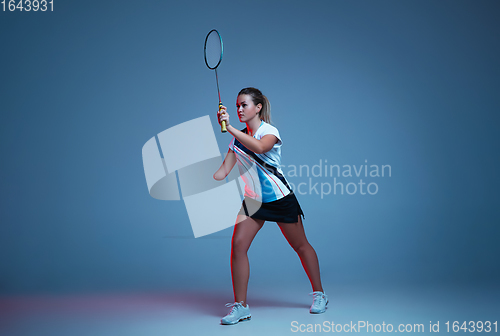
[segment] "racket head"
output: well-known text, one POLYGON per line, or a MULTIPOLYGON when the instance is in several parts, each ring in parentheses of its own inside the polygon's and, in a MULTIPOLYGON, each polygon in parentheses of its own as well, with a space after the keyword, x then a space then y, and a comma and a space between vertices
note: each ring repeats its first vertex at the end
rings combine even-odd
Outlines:
POLYGON ((204 50, 204 54, 205 62, 208 68, 212 70, 217 68, 221 62, 223 55, 223 44, 222 39, 219 33, 216 29, 212 29, 207 35, 205 41, 204 50))

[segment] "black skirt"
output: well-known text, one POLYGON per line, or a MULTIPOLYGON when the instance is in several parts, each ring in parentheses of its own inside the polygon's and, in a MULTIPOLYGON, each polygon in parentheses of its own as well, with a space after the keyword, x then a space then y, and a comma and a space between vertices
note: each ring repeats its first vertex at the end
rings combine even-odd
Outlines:
POLYGON ((294 223, 298 222, 298 216, 301 215, 305 219, 303 212, 294 193, 293 192, 278 200, 265 203, 261 203, 251 198, 247 197, 243 200, 241 210, 240 208, 239 214, 248 216, 255 219, 259 219, 267 221, 290 223, 294 223))

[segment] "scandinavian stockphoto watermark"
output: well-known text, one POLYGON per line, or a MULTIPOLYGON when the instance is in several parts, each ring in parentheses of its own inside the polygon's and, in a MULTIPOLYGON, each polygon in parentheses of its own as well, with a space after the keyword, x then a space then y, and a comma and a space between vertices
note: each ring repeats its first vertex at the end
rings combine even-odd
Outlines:
MULTIPOLYGON (((148 140, 142 148, 142 158, 148 190, 153 198, 161 200, 183 200, 195 238, 214 233, 234 225, 236 221, 244 217, 235 217, 241 208, 244 189, 253 190, 258 197, 272 188, 262 188, 261 183, 268 183, 259 177, 268 167, 259 167, 252 165, 245 171, 233 168, 225 180, 219 181, 215 180, 213 175, 223 162, 209 116, 207 115, 166 129, 148 140), (223 204, 224 211, 220 211, 223 204)), ((318 164, 292 164, 279 166, 295 194, 319 196, 322 200, 329 195, 376 195, 379 191, 378 179, 391 176, 392 170, 390 165, 382 165, 368 164, 367 160, 362 165, 329 164, 327 160, 320 159, 318 164)), ((256 212, 260 206, 261 199, 257 199, 256 206, 247 209, 250 215, 256 212)), ((275 167, 268 168, 271 172, 275 167)))
POLYGON ((385 164, 381 165, 373 164, 369 164, 366 158, 362 164, 330 164, 327 159, 319 159, 319 162, 312 164, 298 164, 281 165, 280 167, 291 188, 296 194, 303 195, 317 195, 322 199, 329 195, 376 195, 379 191, 379 183, 381 179, 392 177, 392 169, 391 165, 385 164))
POLYGON ((379 191, 379 184, 376 182, 383 178, 392 176, 392 167, 387 164, 382 165, 368 164, 368 160, 365 159, 363 164, 356 165, 342 164, 329 164, 327 159, 324 160, 320 159, 318 164, 312 165, 293 165, 282 166, 285 175, 290 181, 290 186, 297 194, 306 195, 319 195, 321 199, 328 195, 353 195, 357 194, 364 195, 376 195, 379 191), (304 178, 307 178, 306 182, 300 181, 304 178))

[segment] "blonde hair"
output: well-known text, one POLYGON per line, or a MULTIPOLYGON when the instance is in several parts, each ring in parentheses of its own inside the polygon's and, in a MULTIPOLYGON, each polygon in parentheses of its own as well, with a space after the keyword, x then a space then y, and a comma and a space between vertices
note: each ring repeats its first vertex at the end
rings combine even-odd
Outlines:
POLYGON ((262 107, 259 113, 260 119, 267 123, 271 123, 271 106, 269 101, 267 97, 263 95, 261 91, 252 87, 248 87, 241 90, 238 95, 247 95, 251 96, 253 101, 254 105, 258 105, 260 103, 262 107))

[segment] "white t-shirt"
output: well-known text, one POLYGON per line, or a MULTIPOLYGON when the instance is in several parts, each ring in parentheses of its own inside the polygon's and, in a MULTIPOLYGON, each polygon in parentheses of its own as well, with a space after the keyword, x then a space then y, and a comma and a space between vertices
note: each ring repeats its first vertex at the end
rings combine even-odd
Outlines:
MULTIPOLYGON (((230 142, 229 147, 236 155, 240 175, 245 183, 245 196, 258 200, 264 203, 275 201, 287 196, 291 191, 287 180, 286 180, 280 167, 281 161, 281 149, 282 141, 277 128, 262 120, 260 125, 253 137, 260 140, 264 135, 271 134, 275 135, 278 140, 271 150, 261 154, 257 154, 251 151, 233 137, 232 141, 230 142)), ((247 133, 246 127, 242 132, 247 133)))

